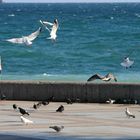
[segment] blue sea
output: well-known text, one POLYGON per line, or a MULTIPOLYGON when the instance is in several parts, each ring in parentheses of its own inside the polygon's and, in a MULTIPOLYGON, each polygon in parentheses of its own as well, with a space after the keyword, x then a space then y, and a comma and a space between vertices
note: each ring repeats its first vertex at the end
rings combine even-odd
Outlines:
POLYGON ((1 80, 34 80, 57 81, 86 81, 91 76, 96 73, 103 75, 107 74, 109 72, 113 73, 117 78, 119 82, 140 82, 140 3, 83 3, 69 4, 63 3, 59 4, 51 3, 41 4, 37 3, 31 4, 22 3, 18 4, 4 3, 0 5, 0 54, 2 61, 2 67, 1 80), (43 30, 37 39, 33 41, 33 43, 31 47, 19 44, 14 44, 5 41, 6 39, 22 37, 35 31, 42 26, 38 20, 53 22, 56 17, 59 23, 59 29, 58 29, 56 42, 47 39, 49 36, 49 32, 43 28, 43 30), (126 69, 120 65, 120 64, 125 56, 129 56, 134 62, 133 68, 126 69))

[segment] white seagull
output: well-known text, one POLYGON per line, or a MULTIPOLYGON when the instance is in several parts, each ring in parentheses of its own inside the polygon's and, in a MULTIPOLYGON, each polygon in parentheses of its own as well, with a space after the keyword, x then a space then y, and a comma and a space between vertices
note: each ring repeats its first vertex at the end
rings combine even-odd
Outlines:
POLYGON ((115 103, 115 100, 113 100, 109 98, 110 99, 106 101, 106 103, 111 104, 115 103))
POLYGON ((46 39, 50 39, 54 41, 55 41, 57 36, 56 33, 58 29, 59 23, 58 25, 58 20, 56 19, 55 18, 54 23, 52 23, 45 21, 40 20, 40 22, 44 27, 45 25, 45 27, 49 32, 50 33, 50 37, 46 39), (50 26, 51 26, 51 28, 47 27, 50 26))
POLYGON ((22 116, 20 117, 22 122, 26 125, 31 124, 33 124, 33 121, 29 120, 22 116))
POLYGON ((135 115, 134 115, 130 112, 128 108, 126 108, 125 113, 128 118, 133 117, 131 118, 135 118, 135 115))
POLYGON ((128 68, 132 66, 134 62, 135 61, 132 61, 128 58, 130 57, 125 57, 123 61, 122 63, 121 61, 121 66, 126 67, 124 68, 128 68))
POLYGON ((36 31, 27 36, 24 36, 20 38, 14 38, 5 40, 12 43, 22 44, 26 44, 25 45, 29 46, 33 43, 31 42, 36 39, 39 35, 42 29, 40 26, 39 29, 36 31))

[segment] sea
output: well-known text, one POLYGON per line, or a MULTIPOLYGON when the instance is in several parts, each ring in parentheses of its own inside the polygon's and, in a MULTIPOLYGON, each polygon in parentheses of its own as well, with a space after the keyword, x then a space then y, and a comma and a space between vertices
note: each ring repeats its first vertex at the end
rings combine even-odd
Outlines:
POLYGON ((117 77, 118 82, 140 82, 140 3, 4 3, 0 5, 0 51, 2 70, 0 77, 1 80, 32 80, 55 81, 71 81, 84 82, 91 76, 97 73, 101 75, 105 75, 111 72, 117 77), (42 32, 33 42, 32 46, 27 46, 23 44, 14 44, 6 41, 6 39, 17 38, 28 35, 37 30, 40 27, 42 27, 42 32), (40 24, 39 20, 48 21, 53 23, 54 19, 57 19, 59 23, 59 27, 57 33, 57 37, 55 43, 47 38, 50 36, 48 31, 40 24), (121 66, 120 64, 127 55, 130 59, 134 61, 132 67, 127 69, 121 66))

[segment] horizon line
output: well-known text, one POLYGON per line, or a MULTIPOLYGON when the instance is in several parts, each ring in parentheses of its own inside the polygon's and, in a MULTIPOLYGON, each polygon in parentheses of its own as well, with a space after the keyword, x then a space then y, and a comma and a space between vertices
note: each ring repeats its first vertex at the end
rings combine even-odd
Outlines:
POLYGON ((115 1, 117 2, 7 2, 3 1, 2 3, 46 3, 47 4, 54 3, 58 4, 56 3, 65 3, 63 4, 68 3, 73 3, 71 4, 78 3, 140 3, 140 2, 133 1, 131 2, 124 2, 126 1, 120 2, 115 1))

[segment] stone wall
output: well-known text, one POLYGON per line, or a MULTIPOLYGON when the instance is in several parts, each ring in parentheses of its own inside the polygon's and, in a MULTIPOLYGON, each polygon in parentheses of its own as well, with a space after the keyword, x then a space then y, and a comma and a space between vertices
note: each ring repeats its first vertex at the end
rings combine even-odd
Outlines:
POLYGON ((1 81, 0 84, 0 95, 4 94, 6 95, 8 100, 34 100, 36 101, 43 100, 47 99, 53 95, 55 98, 54 102, 55 101, 65 101, 65 98, 68 97, 72 99, 74 99, 78 98, 83 102, 104 102, 109 98, 117 100, 118 99, 129 99, 140 100, 140 84, 128 83, 89 83, 85 82, 79 83, 75 82, 50 82, 26 81, 1 81))

